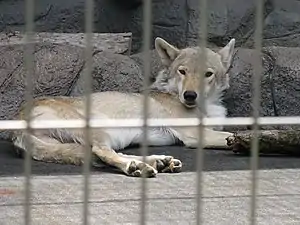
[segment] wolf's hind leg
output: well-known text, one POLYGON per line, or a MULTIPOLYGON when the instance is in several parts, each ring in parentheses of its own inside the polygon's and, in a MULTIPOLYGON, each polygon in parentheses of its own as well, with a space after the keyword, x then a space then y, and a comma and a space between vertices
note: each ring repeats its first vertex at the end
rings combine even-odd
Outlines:
POLYGON ((33 159, 39 161, 55 163, 80 165, 83 164, 84 156, 84 146, 76 143, 62 143, 55 139, 44 135, 39 136, 31 135, 27 135, 23 132, 17 135, 16 135, 13 141, 14 145, 19 148, 23 151, 27 151, 26 146, 25 140, 26 136, 29 138, 33 145, 32 147, 31 154, 33 159))

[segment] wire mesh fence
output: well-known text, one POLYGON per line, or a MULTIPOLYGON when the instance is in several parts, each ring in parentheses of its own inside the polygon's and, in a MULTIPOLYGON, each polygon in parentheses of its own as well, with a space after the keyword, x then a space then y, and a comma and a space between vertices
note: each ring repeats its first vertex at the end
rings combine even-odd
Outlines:
MULTIPOLYGON (((144 162, 148 152, 147 137, 147 132, 148 128, 158 126, 180 127, 185 126, 198 126, 200 139, 197 154, 197 194, 195 200, 197 203, 197 224, 202 224, 202 184, 203 146, 202 142, 204 133, 204 128, 208 126, 221 125, 227 126, 238 125, 252 125, 253 132, 256 134, 261 124, 262 125, 300 124, 298 117, 259 117, 260 95, 260 75, 262 72, 262 59, 261 55, 262 45, 262 36, 263 0, 256 0, 255 35, 255 48, 257 56, 254 69, 253 84, 253 117, 211 118, 202 117, 185 119, 180 118, 176 119, 151 119, 147 118, 149 107, 148 84, 151 71, 150 62, 150 49, 152 37, 151 26, 151 0, 144 0, 143 48, 144 54, 144 84, 143 119, 124 119, 114 120, 110 119, 104 120, 90 118, 91 101, 90 96, 92 84, 91 74, 92 68, 92 50, 93 18, 94 0, 85 0, 85 38, 86 42, 85 55, 85 67, 87 68, 85 76, 85 120, 72 120, 62 121, 56 120, 38 121, 31 121, 30 114, 32 106, 33 97, 32 92, 34 79, 31 76, 34 72, 33 45, 32 44, 34 36, 34 12, 35 0, 26 0, 26 28, 25 41, 26 45, 24 59, 26 66, 26 76, 27 80, 26 93, 27 108, 25 121, 21 120, 0 121, 0 126, 3 129, 26 129, 29 134, 34 129, 67 128, 82 128, 85 132, 85 138, 86 148, 90 151, 85 151, 84 161, 91 161, 90 128, 111 127, 115 128, 128 127, 143 127, 143 138, 142 153, 144 162)), ((251 167, 252 174, 251 187, 251 210, 249 214, 249 221, 252 225, 256 224, 257 175, 258 153, 258 140, 257 135, 255 135, 252 142, 251 167)), ((27 151, 24 164, 25 176, 25 205, 24 203, 25 216, 24 220, 26 225, 31 224, 30 202, 31 190, 31 152, 27 151)), ((84 188, 83 224, 89 224, 89 211, 88 207, 89 197, 89 164, 85 162, 83 170, 84 188)), ((207 38, 207 0, 200 0, 201 24, 199 38, 199 46, 205 49, 207 38)), ((140 209, 140 224, 146 224, 147 216, 146 204, 147 200, 147 179, 142 177, 140 209)), ((203 86, 204 82, 200 82, 200 104, 204 110, 205 105, 204 103, 203 86)), ((205 62, 205 51, 203 51, 201 62, 205 62)), ((26 144, 31 145, 30 139, 28 139, 26 144)))

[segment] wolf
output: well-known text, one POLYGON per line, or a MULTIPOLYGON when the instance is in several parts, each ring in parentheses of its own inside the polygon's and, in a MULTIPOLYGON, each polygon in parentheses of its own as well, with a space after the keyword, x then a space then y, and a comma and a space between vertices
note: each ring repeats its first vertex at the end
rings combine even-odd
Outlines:
MULTIPOLYGON (((161 61, 163 68, 157 75, 155 80, 149 87, 149 107, 148 118, 196 118, 199 113, 203 113, 198 103, 200 96, 200 82, 204 81, 204 102, 206 110, 205 117, 226 117, 227 110, 222 103, 223 92, 229 87, 229 77, 228 73, 234 52, 235 39, 231 39, 226 46, 217 51, 204 47, 206 54, 205 63, 201 63, 201 48, 196 46, 183 48, 177 48, 158 36, 155 40, 155 49, 161 61)), ((92 154, 103 162, 117 169, 125 175, 136 177, 154 177, 159 173, 173 173, 180 172, 182 168, 182 162, 169 155, 147 155, 143 161, 142 156, 121 154, 119 150, 134 144, 141 144, 143 140, 143 128, 130 128, 92 128, 90 141, 92 154)), ((33 143, 32 158, 39 161, 80 165, 84 163, 85 141, 83 129, 46 129, 44 130, 35 130, 29 133, 19 130, 13 132, 13 144, 20 149, 26 151, 25 137, 30 137, 33 143)), ((91 119, 114 119, 143 118, 143 94, 112 91, 96 92, 91 94, 91 119)), ((34 99, 31 115, 33 121, 52 119, 84 119, 85 102, 83 97, 57 96, 55 97, 42 97, 34 99)), ((149 128, 147 138, 149 146, 164 146, 182 143, 188 148, 198 148, 198 127, 170 127, 162 126, 149 128)), ((222 127, 204 128, 204 139, 202 143, 204 148, 227 148, 226 138, 233 134, 222 131, 222 127)), ((24 109, 25 103, 17 115, 17 119, 24 119, 24 109)))

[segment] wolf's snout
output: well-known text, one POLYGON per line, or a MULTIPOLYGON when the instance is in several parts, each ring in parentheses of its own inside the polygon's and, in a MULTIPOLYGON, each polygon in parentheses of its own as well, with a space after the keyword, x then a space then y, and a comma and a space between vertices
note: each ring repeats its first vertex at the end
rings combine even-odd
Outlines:
POLYGON ((183 95, 184 99, 187 103, 193 103, 193 105, 197 97, 197 93, 193 91, 185 91, 183 95))

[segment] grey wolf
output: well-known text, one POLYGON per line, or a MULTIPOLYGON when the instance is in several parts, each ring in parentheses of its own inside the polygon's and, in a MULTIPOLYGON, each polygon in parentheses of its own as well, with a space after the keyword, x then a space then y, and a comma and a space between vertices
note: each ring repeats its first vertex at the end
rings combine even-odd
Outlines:
MULTIPOLYGON (((231 40, 225 47, 216 52, 206 47, 206 57, 205 68, 201 68, 200 58, 201 48, 197 47, 188 47, 179 49, 158 36, 155 40, 155 48, 161 60, 164 69, 158 73, 155 81, 150 87, 148 118, 194 118, 202 110, 198 107, 199 97, 200 76, 204 76, 204 92, 207 117, 226 117, 226 109, 222 104, 222 92, 229 87, 228 72, 234 52, 235 39, 231 40)), ((141 156, 121 154, 120 150, 132 144, 140 144, 143 140, 143 133, 142 128, 123 128, 117 129, 105 128, 91 130, 92 154, 105 163, 118 169, 128 176, 142 177, 140 176, 152 177, 161 172, 180 172, 182 167, 181 161, 171 156, 161 155, 148 155, 144 163, 141 156)), ((24 131, 13 131, 13 144, 26 152, 25 137, 30 136, 34 146, 32 153, 33 159, 46 162, 63 163, 81 165, 84 161, 84 134, 82 130, 54 129, 47 130, 36 130, 29 134, 24 131)), ((108 118, 113 119, 142 118, 143 93, 124 93, 112 91, 91 93, 92 104, 91 113, 91 118, 104 119, 108 118)), ((59 96, 55 97, 44 97, 35 99, 33 104, 32 115, 33 120, 62 119, 82 119, 84 114, 84 101, 82 97, 74 97, 59 96)), ((163 146, 172 145, 180 142, 189 148, 196 148, 198 144, 198 127, 183 127, 175 128, 162 126, 158 128, 149 128, 148 135, 149 146, 163 146)), ((226 139, 231 133, 221 131, 222 127, 204 128, 204 148, 227 148, 226 139)), ((24 110, 22 107, 18 115, 18 119, 24 119, 24 110)))

